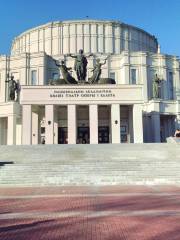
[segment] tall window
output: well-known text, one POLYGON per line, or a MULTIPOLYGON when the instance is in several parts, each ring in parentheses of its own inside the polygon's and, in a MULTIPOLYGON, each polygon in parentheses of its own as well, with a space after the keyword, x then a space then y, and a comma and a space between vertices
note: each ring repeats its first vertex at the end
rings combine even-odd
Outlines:
POLYGON ((169 98, 171 101, 174 97, 174 93, 173 78, 173 72, 169 72, 169 81, 168 88, 169 94, 169 98))
POLYGON ((54 73, 52 74, 53 80, 58 80, 59 78, 59 73, 54 73))
POLYGON ((115 80, 115 72, 110 72, 110 73, 109 77, 115 80))
POLYGON ((32 70, 31 73, 31 85, 37 85, 37 71, 36 70, 32 70))
POLYGON ((135 69, 131 69, 130 78, 130 84, 137 84, 137 70, 135 69))

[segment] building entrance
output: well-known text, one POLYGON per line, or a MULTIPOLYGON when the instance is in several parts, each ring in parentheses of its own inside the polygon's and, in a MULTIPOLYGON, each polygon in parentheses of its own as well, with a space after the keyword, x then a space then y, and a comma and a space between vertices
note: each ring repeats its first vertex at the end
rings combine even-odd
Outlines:
POLYGON ((67 133, 67 127, 59 127, 58 130, 58 144, 67 144, 68 142, 68 141, 67 138, 68 140, 67 133))
POLYGON ((89 143, 89 134, 90 136, 89 131, 89 127, 78 127, 77 139, 77 143, 80 144, 85 144, 89 143))
POLYGON ((161 115, 160 118, 160 138, 161 142, 166 142, 166 138, 174 135, 175 129, 175 116, 173 115, 161 115))
POLYGON ((102 127, 98 127, 98 142, 101 143, 109 143, 109 127, 108 126, 104 126, 102 127))

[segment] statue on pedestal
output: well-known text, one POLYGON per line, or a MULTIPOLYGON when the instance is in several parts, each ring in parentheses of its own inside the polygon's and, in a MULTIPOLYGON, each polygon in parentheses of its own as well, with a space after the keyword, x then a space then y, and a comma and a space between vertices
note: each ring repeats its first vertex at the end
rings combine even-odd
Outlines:
POLYGON ((14 76, 11 76, 9 80, 9 75, 7 76, 8 80, 5 81, 8 83, 9 93, 9 98, 11 101, 15 101, 16 92, 17 94, 17 101, 19 97, 18 96, 19 96, 20 86, 19 81, 15 81, 14 78, 14 76))
POLYGON ((153 80, 153 98, 156 99, 160 98, 161 83, 162 81, 158 76, 156 73, 155 76, 153 80))
MULTIPOLYGON (((87 64, 88 62, 86 57, 83 53, 83 51, 81 48, 79 51, 79 54, 77 55, 68 54, 67 56, 69 56, 73 58, 75 58, 74 69, 76 72, 77 78, 79 82, 84 83, 86 79, 87 71, 87 64)), ((91 56, 93 56, 93 54, 89 54, 91 55, 88 55, 88 57, 91 56)))

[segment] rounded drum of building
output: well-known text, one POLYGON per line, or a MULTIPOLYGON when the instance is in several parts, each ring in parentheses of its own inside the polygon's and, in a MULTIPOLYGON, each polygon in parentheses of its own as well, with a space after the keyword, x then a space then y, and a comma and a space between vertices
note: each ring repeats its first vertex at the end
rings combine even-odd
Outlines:
POLYGON ((143 30, 133 26, 116 21, 83 20, 75 20, 73 21, 64 21, 52 22, 29 30, 16 37, 13 42, 11 51, 11 55, 15 55, 27 52, 28 53, 46 52, 49 55, 55 55, 73 53, 77 53, 79 49, 84 49, 84 53, 106 53, 119 54, 123 51, 126 50, 131 52, 135 51, 146 51, 156 53, 158 48, 158 43, 156 38, 152 35, 143 30))

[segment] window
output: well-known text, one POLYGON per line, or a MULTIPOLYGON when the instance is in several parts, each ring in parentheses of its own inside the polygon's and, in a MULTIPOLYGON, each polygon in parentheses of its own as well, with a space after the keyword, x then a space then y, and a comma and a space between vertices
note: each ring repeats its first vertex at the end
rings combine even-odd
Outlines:
POLYGON ((52 76, 53 80, 58 80, 59 78, 59 73, 53 73, 52 76))
POLYGON ((169 77, 168 88, 169 94, 169 98, 171 101, 174 97, 173 94, 174 96, 173 83, 173 72, 169 72, 169 77))
POLYGON ((130 84, 137 84, 137 70, 135 69, 131 69, 130 78, 130 84))
POLYGON ((109 75, 110 78, 115 80, 115 72, 110 72, 110 77, 109 75))
POLYGON ((37 72, 38 71, 35 70, 31 71, 31 85, 37 85, 37 72))

